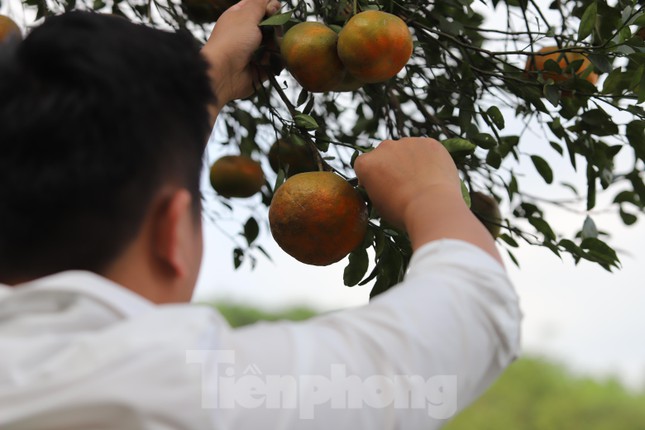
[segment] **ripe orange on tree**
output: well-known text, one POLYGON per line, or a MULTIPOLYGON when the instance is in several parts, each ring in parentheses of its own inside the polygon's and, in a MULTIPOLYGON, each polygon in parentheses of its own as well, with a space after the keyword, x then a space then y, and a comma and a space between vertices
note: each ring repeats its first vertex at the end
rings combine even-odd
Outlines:
POLYGON ((269 209, 269 219, 271 232, 278 245, 291 256, 306 264, 324 266, 339 261, 361 244, 367 232, 368 214, 366 205, 359 193, 346 181, 333 172, 308 172, 295 175, 288 179, 275 193, 269 209))
POLYGON ((473 192, 470 194, 471 202, 471 210, 484 225, 494 238, 496 238, 500 235, 501 229, 502 217, 497 200, 492 196, 479 192, 473 192))
POLYGON ((403 68, 410 58, 413 50, 413 43, 410 31, 405 22, 397 16, 381 11, 369 10, 357 14, 350 19, 341 30, 338 37, 338 55, 349 72, 356 78, 367 83, 375 83, 384 81, 394 76, 403 68))
POLYGON ((537 72, 542 72, 543 79, 551 79, 556 82, 564 81, 569 79, 573 76, 570 71, 566 70, 569 65, 575 61, 582 60, 582 63, 575 72, 576 76, 583 77, 590 83, 595 85, 598 79, 598 75, 593 70, 593 66, 589 59, 584 54, 576 52, 553 52, 560 50, 555 45, 543 48, 528 58, 525 67, 525 72, 530 76, 536 76, 537 72), (545 64, 548 60, 552 60, 557 63, 562 71, 561 73, 549 70, 545 70, 545 64))
POLYGON ((210 172, 210 181, 212 186, 217 193, 225 197, 238 197, 240 198, 249 197, 259 192, 264 183, 264 175, 260 163, 247 156, 241 155, 230 155, 219 158, 211 167, 210 172))
POLYGON ((4 15, 0 15, 0 42, 5 42, 12 38, 18 40, 22 40, 22 34, 20 29, 18 25, 10 18, 4 15))
POLYGON ((288 176, 291 176, 300 173, 317 170, 317 164, 311 149, 307 144, 299 144, 288 138, 283 138, 277 140, 271 147, 268 154, 268 158, 271 168, 277 173, 280 168, 286 171, 288 176))
POLYGON ((345 73, 344 67, 338 55, 337 50, 338 35, 329 27, 321 23, 313 22, 302 22, 289 29, 284 35, 280 48, 286 67, 303 88, 312 92, 321 92, 332 91, 334 87, 342 81, 345 73))

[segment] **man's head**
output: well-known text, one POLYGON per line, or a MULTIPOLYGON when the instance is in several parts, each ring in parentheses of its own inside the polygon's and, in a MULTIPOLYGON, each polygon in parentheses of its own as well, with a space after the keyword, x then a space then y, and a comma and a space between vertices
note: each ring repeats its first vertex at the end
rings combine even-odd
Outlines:
POLYGON ((214 101, 205 62, 194 39, 187 33, 168 33, 133 24, 119 17, 76 12, 48 19, 10 52, 0 52, 0 282, 13 284, 65 270, 87 270, 106 275, 124 267, 126 257, 133 262, 139 258, 152 271, 181 272, 190 279, 192 268, 176 267, 176 261, 156 261, 155 253, 162 253, 162 260, 176 252, 197 252, 173 235, 187 229, 184 205, 189 209, 198 252, 194 257, 201 258, 201 244, 199 182, 203 149, 209 132, 208 104, 214 101), (132 255, 134 248, 148 255, 132 255), (134 246, 140 239, 148 242, 134 246))

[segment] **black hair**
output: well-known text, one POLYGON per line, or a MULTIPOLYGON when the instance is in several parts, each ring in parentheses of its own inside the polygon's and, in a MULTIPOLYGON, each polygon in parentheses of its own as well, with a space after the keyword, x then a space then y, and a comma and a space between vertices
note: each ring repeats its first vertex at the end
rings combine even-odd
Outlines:
POLYGON ((24 280, 72 269, 102 272, 134 238, 139 231, 150 203, 162 186, 169 183, 184 187, 192 193, 196 215, 200 210, 199 184, 204 146, 210 132, 208 106, 214 99, 207 72, 207 63, 200 53, 198 42, 187 32, 167 32, 132 23, 120 17, 84 12, 72 12, 49 18, 13 49, 4 48, 0 60, 0 283, 24 280))

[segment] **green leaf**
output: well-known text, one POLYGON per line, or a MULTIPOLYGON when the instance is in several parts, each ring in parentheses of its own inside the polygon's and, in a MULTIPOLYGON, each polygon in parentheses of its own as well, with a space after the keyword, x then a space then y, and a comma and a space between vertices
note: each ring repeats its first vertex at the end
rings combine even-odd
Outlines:
POLYGON ((556 136, 559 138, 563 138, 566 134, 564 128, 561 123, 560 118, 556 118, 552 121, 547 123, 547 124, 550 129, 554 134, 556 136))
POLYGON ((562 147, 559 143, 553 141, 549 141, 549 142, 551 146, 558 154, 562 156, 564 153, 564 151, 562 147))
POLYGON ((584 221, 583 226, 581 233, 581 237, 584 239, 589 238, 597 238, 598 236, 598 231, 595 223, 591 217, 587 216, 584 221))
POLYGON ((259 26, 278 26, 286 24, 291 18, 293 11, 289 11, 284 13, 274 15, 260 22, 259 26))
POLYGON ((249 245, 258 237, 259 233, 259 226, 255 218, 251 217, 247 220, 244 226, 244 235, 249 245))
POLYGON ((233 257, 234 267, 235 269, 239 268, 243 261, 244 255, 244 251, 240 248, 235 248, 233 251, 233 257))
POLYGON ((581 256, 582 252, 582 251, 579 246, 575 244, 575 243, 568 239, 563 239, 558 242, 558 246, 562 247, 563 248, 567 251, 575 256, 581 256))
POLYGON ((625 134, 628 140, 630 145, 633 147, 636 154, 640 159, 645 161, 645 120, 635 120, 627 124, 625 134))
POLYGON ((520 267, 519 262, 515 256, 511 251, 507 249, 507 253, 509 257, 510 257, 512 261, 515 265, 515 266, 519 268, 520 267))
POLYGON ((587 210, 591 210, 595 207, 596 201, 596 175, 594 170, 592 166, 588 164, 587 169, 587 210))
POLYGON ((472 107, 471 106, 467 108, 461 108, 459 112, 458 119, 458 123, 460 127, 461 130, 464 131, 467 129, 471 122, 472 116, 472 110, 471 112, 472 107))
POLYGON ((382 254, 384 251, 386 247, 386 240, 384 232, 381 228, 376 228, 374 232, 374 246, 376 257, 379 258, 382 254))
POLYGON ((305 103, 306 102, 309 95, 309 93, 307 90, 303 89, 302 89, 299 94, 298 97, 296 104, 296 106, 299 106, 305 103))
POLYGON ((613 202, 614 203, 631 203, 635 205, 638 205, 637 200, 638 202, 638 196, 632 191, 623 190, 614 197, 613 202))
POLYGON ((315 119, 309 115, 300 113, 295 115, 294 118, 295 124, 299 127, 303 128, 307 130, 314 130, 320 127, 319 126, 315 119))
POLYGON ((545 240, 541 245, 547 248, 552 251, 555 255, 561 258, 560 251, 557 245, 554 243, 548 240, 545 240))
POLYGON ((595 1, 586 8, 586 9, 582 16, 578 31, 578 40, 580 41, 584 39, 591 34, 595 25, 597 16, 597 5, 595 1))
POLYGON ((284 182, 286 178, 286 175, 284 170, 283 169, 279 169, 274 185, 273 192, 275 193, 278 189, 284 182))
POLYGON ((313 109, 315 102, 315 98, 311 97, 308 102, 303 109, 303 113, 305 114, 309 114, 313 109))
POLYGON ((555 107, 557 107, 559 103, 561 95, 559 88, 552 84, 548 84, 543 87, 543 93, 546 99, 555 107))
POLYGON ((512 237, 505 233, 502 233, 497 237, 506 243, 510 246, 515 248, 519 247, 519 245, 512 237))
POLYGON ((256 247, 269 261, 273 261, 270 255, 261 245, 257 245, 256 247))
POLYGON ((619 214, 624 224, 629 226, 635 224, 638 220, 637 216, 631 213, 627 212, 621 207, 619 211, 619 214))
MULTIPOLYGON (((555 72, 553 73, 558 74, 562 73, 562 69, 558 61, 556 61, 552 59, 547 59, 544 64, 544 71, 555 72)), ((561 53, 558 55, 562 56, 565 54, 561 53)), ((559 56, 558 59, 560 58, 559 56)))
POLYGON ((366 249, 359 248, 349 254, 349 260, 348 264, 345 268, 343 277, 345 285, 350 287, 358 284, 366 273, 369 265, 369 258, 366 249))
POLYGON ((376 278, 379 272, 379 267, 377 266, 379 265, 375 266, 370 274, 358 283, 359 287, 365 285, 371 281, 375 278, 376 278))
POLYGON ((640 85, 642 78, 645 73, 645 64, 641 64, 639 68, 634 72, 629 84, 629 88, 631 89, 635 89, 638 85, 640 85))
POLYGON ((531 155, 531 159, 535 167, 539 174, 540 174, 547 184, 551 184, 553 181, 553 172, 548 162, 541 157, 536 155, 531 155))
POLYGON ((556 240, 556 236, 554 232, 548 223, 544 219, 535 217, 528 218, 528 222, 538 231, 542 233, 547 239, 552 240, 556 240))
POLYGON ((645 26, 645 13, 641 13, 639 17, 638 15, 631 24, 632 25, 638 26, 641 27, 645 26))
POLYGON ((613 69, 611 61, 607 55, 597 54, 589 54, 587 57, 598 70, 603 73, 610 73, 613 69))
POLYGON ((454 155, 466 155, 471 154, 475 150, 477 146, 468 140, 460 138, 449 138, 441 142, 448 152, 454 155))
POLYGON ((505 125, 505 121, 503 116, 501 112, 498 107, 494 106, 491 106, 486 112, 497 128, 500 130, 504 129, 505 125))
POLYGON ((639 104, 645 102, 645 72, 641 77, 640 82, 638 86, 638 96, 637 103, 639 104))
POLYGON ((613 121, 612 117, 603 110, 599 108, 595 109, 592 109, 585 112, 580 116, 580 119, 584 124, 579 125, 580 129, 599 136, 607 136, 617 134, 619 130, 617 126, 613 121))
POLYGON ((585 257, 589 260, 599 262, 607 270, 611 271, 610 266, 619 267, 619 260, 615 251, 604 242, 596 238, 587 238, 582 241, 580 247, 587 252, 585 257))
POLYGON ((621 82, 622 82, 623 74, 622 70, 619 68, 617 68, 612 71, 608 75, 604 82, 602 92, 605 94, 609 94, 617 92, 619 90, 621 82))
POLYGON ((472 138, 478 146, 485 149, 490 149, 494 148, 497 144, 495 138, 491 135, 487 133, 478 133, 472 138))
POLYGON ((470 194, 466 185, 464 181, 460 180, 461 189, 461 193, 464 200, 468 208, 472 207, 471 206, 471 199, 470 194))
POLYGON ((517 180, 515 176, 516 175, 511 175, 511 178, 508 184, 508 188, 509 200, 512 200, 513 196, 517 193, 519 192, 519 188, 517 180))
POLYGON ((386 291, 391 287, 393 283, 387 273, 380 273, 377 275, 377 279, 370 293, 370 300, 371 300, 378 295, 386 291))
POLYGON ((490 166, 495 169, 499 169, 499 166, 500 168, 502 162, 502 158, 498 151, 494 149, 490 150, 489 149, 486 159, 486 163, 490 166))

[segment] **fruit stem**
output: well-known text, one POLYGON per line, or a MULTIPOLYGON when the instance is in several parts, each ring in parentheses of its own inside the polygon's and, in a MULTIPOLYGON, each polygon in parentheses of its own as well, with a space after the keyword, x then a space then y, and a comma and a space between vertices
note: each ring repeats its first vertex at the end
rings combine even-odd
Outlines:
POLYGON ((271 84, 278 94, 281 99, 287 107, 292 117, 295 117, 299 113, 294 106, 290 101, 273 75, 269 73, 268 75, 271 84))

